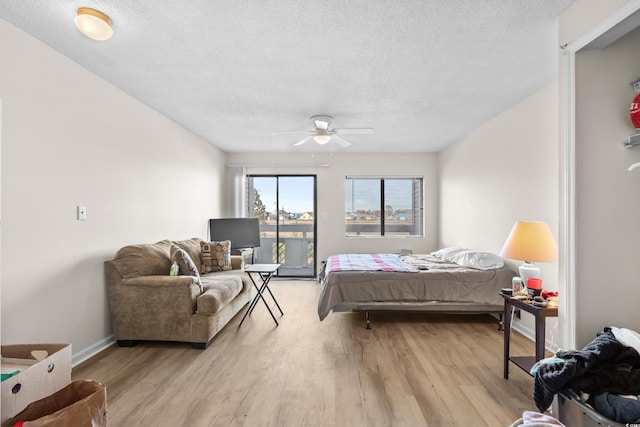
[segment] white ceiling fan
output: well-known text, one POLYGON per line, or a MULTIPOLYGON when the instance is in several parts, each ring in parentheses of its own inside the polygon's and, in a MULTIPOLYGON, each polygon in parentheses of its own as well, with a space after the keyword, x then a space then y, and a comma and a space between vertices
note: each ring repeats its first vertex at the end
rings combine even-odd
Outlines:
POLYGON ((332 116, 324 115, 314 115, 310 119, 315 129, 311 130, 282 132, 277 132, 278 134, 299 133, 306 133, 311 134, 293 145, 296 146, 300 146, 312 140, 321 145, 324 145, 330 142, 334 142, 344 147, 350 146, 351 142, 341 136, 343 134, 369 134, 373 133, 373 128, 332 128, 331 126, 333 118, 332 116))

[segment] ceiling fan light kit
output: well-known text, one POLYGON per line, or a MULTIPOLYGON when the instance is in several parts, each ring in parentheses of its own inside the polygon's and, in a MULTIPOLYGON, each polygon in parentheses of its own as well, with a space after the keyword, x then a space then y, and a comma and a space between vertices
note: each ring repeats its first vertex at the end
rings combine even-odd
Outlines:
POLYGON ((314 134, 313 138, 317 144, 324 145, 328 143, 331 139, 331 135, 325 134, 321 134, 319 133, 315 135, 314 134))
POLYGON ((351 146, 351 142, 340 136, 342 134, 369 134, 373 133, 373 129, 369 128, 332 128, 331 125, 334 117, 327 115, 315 115, 310 118, 314 128, 313 130, 281 132, 277 132, 282 134, 295 133, 307 133, 311 135, 299 141, 294 144, 294 148, 301 145, 311 140, 315 141, 318 145, 327 145, 330 141, 345 147, 351 146))

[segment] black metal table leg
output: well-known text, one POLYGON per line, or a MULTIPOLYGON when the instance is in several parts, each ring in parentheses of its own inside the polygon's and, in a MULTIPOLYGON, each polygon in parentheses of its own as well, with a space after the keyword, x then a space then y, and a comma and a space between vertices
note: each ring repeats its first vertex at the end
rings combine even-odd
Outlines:
POLYGON ((277 326, 280 326, 264 296, 265 289, 267 290, 272 298, 281 314, 282 315, 284 314, 268 285, 276 270, 278 269, 273 266, 268 265, 267 271, 257 271, 255 268, 260 268, 256 265, 252 270, 248 270, 255 266, 250 266, 246 271, 253 285, 257 292, 256 296, 254 297, 242 318, 238 326, 239 327, 242 325, 247 316, 252 313, 259 300, 262 300, 269 313, 277 326), (258 273, 262 283, 259 287, 251 273, 258 273))

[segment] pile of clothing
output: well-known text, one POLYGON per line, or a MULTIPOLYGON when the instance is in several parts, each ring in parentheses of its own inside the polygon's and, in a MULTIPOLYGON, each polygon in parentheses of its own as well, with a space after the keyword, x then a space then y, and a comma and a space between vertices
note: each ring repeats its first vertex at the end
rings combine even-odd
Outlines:
POLYGON ((597 412, 610 419, 624 423, 640 423, 640 401, 637 397, 640 393, 640 334, 630 329, 607 327, 581 350, 558 351, 553 357, 539 361, 531 370, 535 378, 533 398, 539 410, 544 411, 550 407, 556 393, 570 389, 583 398, 584 402, 593 407, 597 412))

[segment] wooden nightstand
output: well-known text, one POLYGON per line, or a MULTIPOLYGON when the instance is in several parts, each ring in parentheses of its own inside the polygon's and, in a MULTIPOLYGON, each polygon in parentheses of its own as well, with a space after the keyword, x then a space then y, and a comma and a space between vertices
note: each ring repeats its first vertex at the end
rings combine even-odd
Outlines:
POLYGON ((546 317, 558 317, 558 311, 557 307, 552 308, 544 307, 536 307, 528 300, 522 300, 506 295, 501 295, 504 300, 504 312, 503 316, 504 328, 504 378, 508 379, 509 360, 522 369, 529 373, 534 364, 545 357, 545 337, 546 317), (511 311, 512 308, 522 310, 532 314, 535 319, 535 356, 510 356, 511 311))

